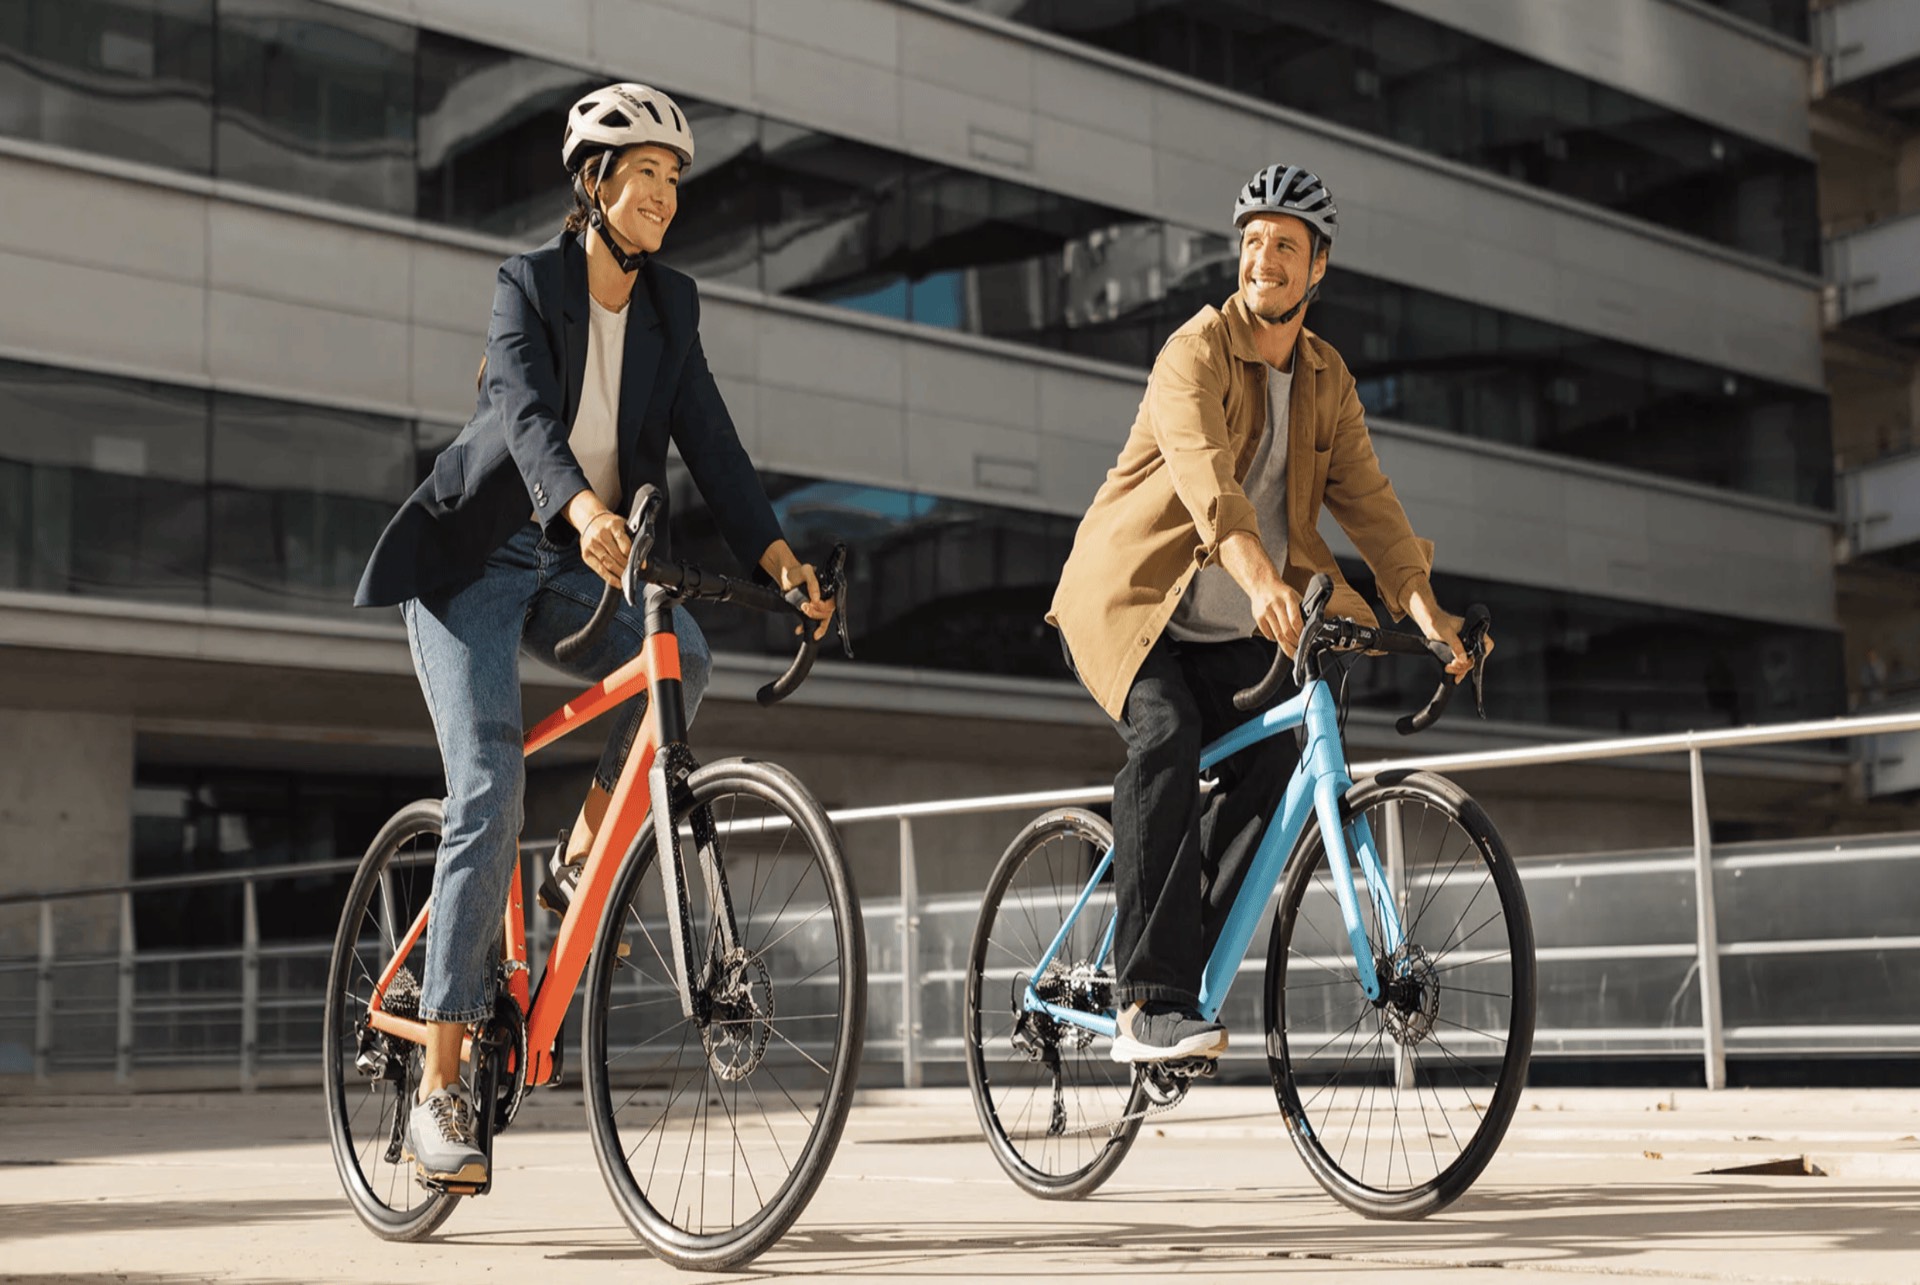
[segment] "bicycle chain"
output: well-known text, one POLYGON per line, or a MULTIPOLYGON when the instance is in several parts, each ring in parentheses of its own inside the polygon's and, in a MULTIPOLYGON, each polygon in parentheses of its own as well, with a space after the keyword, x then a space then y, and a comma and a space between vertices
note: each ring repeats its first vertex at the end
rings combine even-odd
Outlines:
POLYGON ((1152 1105, 1140 1111, 1125 1114, 1110 1121, 1074 1129, 1063 1130, 1059 1136, 1076 1136, 1103 1132, 1115 1133, 1133 1122, 1171 1111, 1179 1106, 1184 1101, 1185 1093, 1164 1104, 1152 1105))
POLYGON ((1139 1111, 1129 1113, 1097 1124, 1064 1130, 1058 1136, 1076 1136, 1097 1133, 1102 1131, 1115 1132, 1134 1122, 1172 1111, 1183 1103, 1194 1078, 1204 1078, 1196 1076, 1185 1076, 1183 1086, 1169 1101, 1151 1105, 1139 1111))

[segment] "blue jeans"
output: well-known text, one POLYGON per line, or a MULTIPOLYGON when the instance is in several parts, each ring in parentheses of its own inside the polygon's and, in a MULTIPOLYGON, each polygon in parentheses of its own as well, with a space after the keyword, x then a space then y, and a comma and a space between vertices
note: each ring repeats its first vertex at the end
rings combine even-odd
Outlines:
MULTIPOLYGON (((413 659, 439 742, 447 784, 444 829, 435 871, 419 1014, 428 1021, 469 1022, 489 1016, 504 914, 524 816, 524 738, 518 656, 522 651, 587 682, 598 681, 638 654, 644 637, 643 611, 623 604, 597 646, 570 665, 557 665, 554 645, 589 621, 605 584, 581 559, 576 544, 552 544, 531 521, 490 557, 479 578, 449 593, 430 595, 402 603, 413 659)), ((690 722, 709 681, 712 660, 698 625, 682 606, 674 608, 687 716, 690 722)), ((614 726, 595 779, 608 788, 615 782, 645 707, 644 692, 611 716, 614 726)))

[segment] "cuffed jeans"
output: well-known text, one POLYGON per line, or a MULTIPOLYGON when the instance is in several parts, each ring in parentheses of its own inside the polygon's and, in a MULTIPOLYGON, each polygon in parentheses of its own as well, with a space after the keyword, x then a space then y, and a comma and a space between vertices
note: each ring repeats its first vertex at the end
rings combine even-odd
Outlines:
MULTIPOLYGON (((622 604, 599 643, 569 665, 559 665, 552 652, 558 642, 588 623, 605 583, 584 565, 575 543, 551 543, 531 521, 489 558, 479 578, 455 590, 402 603, 414 664, 434 724, 447 782, 444 827, 434 878, 419 1015, 429 1021, 470 1022, 490 1015, 502 924, 524 816, 524 738, 518 656, 523 651, 586 682, 598 681, 638 654, 644 637, 643 610, 622 604)), ((704 637, 689 612, 674 608, 687 716, 691 720, 708 682, 712 665, 704 637)), ((644 692, 618 711, 595 779, 607 789, 615 783, 646 709, 644 692)))
POLYGON ((1231 696, 1263 679, 1271 664, 1276 644, 1257 638, 1221 643, 1184 643, 1163 634, 1149 651, 1133 681, 1116 728, 1127 744, 1127 761, 1116 778, 1114 800, 1116 920, 1114 953, 1118 1003, 1161 1001, 1196 1009, 1202 973, 1266 825, 1299 758, 1294 738, 1285 734, 1267 739, 1224 760, 1212 771, 1219 785, 1203 800, 1198 786, 1201 748, 1253 717, 1232 709, 1231 696))

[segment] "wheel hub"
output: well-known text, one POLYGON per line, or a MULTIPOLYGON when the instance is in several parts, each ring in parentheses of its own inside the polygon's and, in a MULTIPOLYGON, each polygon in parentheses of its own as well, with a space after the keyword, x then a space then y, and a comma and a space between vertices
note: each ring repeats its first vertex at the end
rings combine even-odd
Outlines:
POLYGON ((713 962, 709 971, 717 980, 709 990, 709 1016, 700 1029, 709 1064, 718 1078, 728 1083, 743 1080, 762 1062, 772 1034, 773 1003, 770 975, 764 963, 737 946, 713 962))
POLYGON ((1423 948, 1408 944, 1377 965, 1379 975, 1388 978, 1379 1007, 1385 1027, 1394 1040, 1402 1046, 1413 1047, 1429 1038, 1438 1020, 1440 993, 1433 961, 1423 948))

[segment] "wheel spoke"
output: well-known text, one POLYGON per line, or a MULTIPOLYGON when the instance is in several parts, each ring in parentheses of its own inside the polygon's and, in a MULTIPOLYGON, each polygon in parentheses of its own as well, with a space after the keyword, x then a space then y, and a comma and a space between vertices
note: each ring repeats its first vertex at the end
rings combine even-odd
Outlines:
MULTIPOLYGON (((1414 889, 1399 966, 1381 975, 1388 988, 1378 1005, 1361 996, 1356 976, 1342 976, 1353 961, 1351 945, 1331 942, 1322 924, 1337 928, 1342 919, 1326 879, 1324 847, 1316 846, 1289 880, 1275 931, 1278 966, 1268 980, 1270 1013, 1281 1023, 1282 1067, 1308 1127, 1295 1133, 1296 1145, 1319 1156, 1314 1173, 1333 1194, 1364 1212, 1438 1208, 1456 1198, 1484 1167, 1506 1126, 1520 1083, 1509 1075, 1514 1038, 1531 1027, 1532 962, 1514 923, 1524 925, 1518 879, 1501 845, 1456 808, 1441 806, 1411 785, 1373 788, 1373 800, 1360 806, 1376 834, 1386 822, 1383 800, 1421 808, 1419 819, 1401 814, 1407 881, 1414 889), (1468 975, 1456 986, 1442 975, 1467 968, 1496 970, 1468 975), (1507 935, 1487 934, 1504 919, 1510 926, 1507 935), (1431 934, 1430 919, 1446 930, 1431 934)), ((1377 932, 1378 907, 1367 923, 1377 932)))

